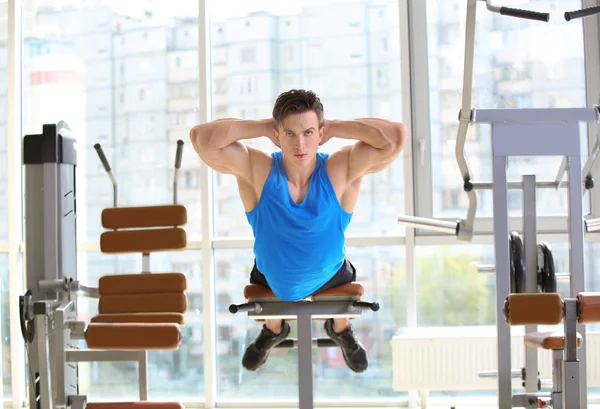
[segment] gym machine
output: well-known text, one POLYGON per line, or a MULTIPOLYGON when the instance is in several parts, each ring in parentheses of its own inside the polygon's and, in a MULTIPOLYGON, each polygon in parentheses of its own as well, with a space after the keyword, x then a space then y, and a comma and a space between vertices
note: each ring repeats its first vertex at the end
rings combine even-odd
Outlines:
MULTIPOLYGON (((41 134, 25 135, 23 141, 23 166, 25 190, 25 269, 27 290, 19 299, 20 326, 27 353, 29 407, 37 409, 67 408, 72 409, 112 409, 129 408, 134 404, 145 409, 182 409, 179 402, 148 402, 147 350, 175 350, 179 347, 187 302, 186 293, 186 277, 180 273, 150 273, 148 256, 151 252, 183 250, 186 246, 186 232, 180 227, 186 223, 186 208, 177 204, 160 206, 116 207, 108 208, 102 211, 102 224, 105 229, 100 238, 100 249, 105 254, 142 253, 146 261, 143 273, 121 274, 110 273, 100 278, 97 288, 84 285, 79 281, 77 271, 76 209, 76 176, 77 156, 76 139, 67 124, 62 121, 57 124, 45 124, 41 134), (80 393, 77 362, 137 362, 139 370, 139 402, 88 403, 86 396, 80 393), (88 323, 78 319, 77 296, 98 298, 98 314, 88 323), (83 342, 88 348, 80 348, 83 342)), ((116 188, 116 182, 99 144, 96 149, 116 188)), ((178 142, 175 169, 180 167, 183 142, 178 142)))
MULTIPOLYGON (((596 122, 600 119, 600 105, 589 108, 540 109, 471 109, 476 17, 478 1, 485 1, 487 11, 513 17, 548 22, 550 14, 495 6, 488 0, 468 0, 467 7, 463 88, 455 155, 469 202, 467 217, 456 222, 404 215, 398 216, 398 224, 456 235, 459 241, 471 241, 477 206, 476 191, 492 189, 493 193, 493 220, 495 252, 495 266, 482 267, 480 271, 495 271, 497 324, 498 371, 479 373, 482 377, 497 376, 499 409, 516 407, 535 408, 549 406, 564 407, 563 397, 578 395, 577 401, 567 401, 568 408, 587 408, 585 329, 581 322, 571 322, 582 343, 580 347, 577 384, 565 381, 565 388, 581 388, 578 392, 571 391, 569 395, 560 395, 563 380, 554 378, 552 396, 540 393, 540 383, 537 377, 537 351, 531 342, 525 350, 526 368, 511 370, 511 325, 505 320, 504 305, 509 294, 555 295, 557 278, 550 246, 546 243, 537 243, 536 212, 536 189, 568 189, 568 221, 570 268, 568 275, 570 283, 569 298, 574 298, 584 291, 583 245, 584 233, 600 230, 600 219, 585 220, 583 216, 583 194, 594 186, 593 176, 599 165, 600 140, 582 169, 580 143, 580 124, 596 122), (491 124, 493 177, 491 182, 478 182, 472 180, 464 148, 469 125, 481 123, 491 124), (562 156, 563 160, 555 180, 537 181, 535 175, 523 175, 521 181, 507 181, 507 159, 512 156, 562 156), (509 232, 507 189, 520 189, 523 193, 523 240, 518 232, 509 232), (525 394, 512 394, 512 377, 523 377, 525 394), (569 181, 562 181, 566 172, 569 181)), ((537 324, 532 322, 525 325, 525 333, 542 339, 546 336, 561 340, 563 346, 559 354, 563 358, 564 336, 536 332, 537 324)), ((600 6, 564 13, 567 21, 600 13, 600 6)), ((573 375, 572 355, 573 340, 570 338, 565 361, 558 365, 567 367, 569 377, 573 375)))
POLYGON ((240 312, 247 312, 248 316, 258 321, 269 319, 298 320, 298 339, 289 338, 280 343, 276 348, 298 348, 298 383, 299 409, 312 409, 314 405, 312 347, 338 347, 330 338, 312 338, 312 319, 316 320, 332 318, 348 318, 352 319, 360 316, 363 310, 379 311, 379 303, 362 301, 364 293, 364 287, 359 282, 352 282, 323 291, 306 299, 294 302, 280 301, 270 289, 260 284, 250 284, 245 286, 244 290, 245 304, 230 304, 229 311, 233 314, 240 312))

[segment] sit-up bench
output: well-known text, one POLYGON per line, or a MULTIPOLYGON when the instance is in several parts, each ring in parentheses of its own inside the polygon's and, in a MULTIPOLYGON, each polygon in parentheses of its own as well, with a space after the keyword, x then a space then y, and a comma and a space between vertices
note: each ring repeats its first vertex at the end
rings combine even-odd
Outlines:
POLYGON ((292 302, 288 302, 278 299, 270 289, 260 284, 250 284, 245 286, 244 290, 245 304, 230 304, 229 311, 233 314, 240 312, 247 312, 248 316, 260 321, 271 319, 298 320, 298 339, 286 339, 276 347, 280 348, 298 348, 299 409, 310 409, 314 408, 313 385, 312 347, 333 347, 337 346, 330 338, 312 338, 312 319, 325 320, 331 318, 347 318, 352 319, 361 315, 362 310, 379 311, 379 303, 362 301, 364 293, 364 287, 359 282, 352 282, 327 290, 303 300, 292 302))

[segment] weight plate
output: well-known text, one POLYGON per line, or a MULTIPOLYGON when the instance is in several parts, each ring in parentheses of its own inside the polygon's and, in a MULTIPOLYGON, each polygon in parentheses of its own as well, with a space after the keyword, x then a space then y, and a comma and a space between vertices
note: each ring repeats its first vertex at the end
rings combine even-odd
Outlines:
POLYGON ((509 245, 510 243, 510 248, 511 286, 511 293, 525 293, 525 266, 523 242, 517 232, 512 232, 510 235, 509 245))
POLYGON ((538 265, 538 287, 541 292, 550 293, 557 291, 557 282, 553 257, 550 245, 544 241, 538 244, 538 265))

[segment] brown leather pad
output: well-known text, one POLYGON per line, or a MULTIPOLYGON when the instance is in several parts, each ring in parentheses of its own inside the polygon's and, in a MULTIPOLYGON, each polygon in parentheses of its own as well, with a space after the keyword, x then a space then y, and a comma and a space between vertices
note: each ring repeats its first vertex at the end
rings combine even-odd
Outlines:
POLYGON ((87 328, 85 337, 88 347, 92 349, 127 350, 170 350, 177 349, 181 340, 180 326, 173 323, 90 323, 87 328))
POLYGON ((98 286, 99 290, 101 296, 109 295, 128 294, 159 293, 169 293, 182 292, 187 289, 187 283, 186 276, 181 273, 146 273, 142 274, 123 274, 107 275, 100 278, 98 286))
POLYGON ((561 322, 563 317, 563 304, 562 299, 559 293, 521 293, 517 294, 511 294, 507 296, 506 300, 508 308, 508 312, 506 320, 509 325, 526 325, 530 324, 547 325, 557 324, 561 322))
POLYGON ((600 292, 583 292, 577 295, 577 299, 579 304, 579 310, 578 321, 580 324, 584 324, 595 323, 600 322, 600 292))
POLYGON ((135 230, 113 231, 103 232, 100 239, 100 247, 102 252, 107 253, 148 253, 162 251, 182 250, 186 248, 187 244, 187 238, 185 230, 178 228, 163 228, 159 229, 135 230))
POLYGON ((186 208, 182 205, 174 205, 151 206, 107 208, 102 211, 101 218, 103 227, 109 229, 133 228, 156 227, 179 226, 183 225, 187 223, 187 213, 186 208))
MULTIPOLYGON (((364 287, 359 283, 355 282, 351 282, 324 291, 314 295, 310 298, 314 300, 320 297, 333 296, 362 296, 364 293, 364 287)), ((249 284, 244 287, 244 296, 246 300, 257 298, 277 298, 275 294, 266 286, 259 284, 249 284)))
POLYGON ((91 320, 92 323, 174 323, 183 326, 185 323, 185 318, 184 314, 178 313, 123 313, 121 314, 101 314, 94 316, 91 320))
POLYGON ((273 292, 267 287, 263 285, 259 284, 249 284, 244 287, 244 296, 246 299, 261 298, 277 298, 273 292))
POLYGON ((103 296, 99 299, 98 308, 99 314, 136 313, 162 313, 166 312, 183 313, 187 311, 187 298, 185 294, 180 292, 180 293, 139 294, 125 295, 115 295, 103 296))
POLYGON ((355 282, 350 282, 321 292, 312 296, 312 299, 316 300, 320 297, 333 296, 347 296, 362 297, 364 294, 364 288, 361 283, 355 282))
POLYGON ((182 404, 175 402, 161 402, 139 401, 133 402, 95 402, 87 403, 86 409, 184 409, 184 406, 182 404))
MULTIPOLYGON (((524 340, 525 345, 529 347, 539 348, 549 350, 565 350, 565 337, 563 332, 552 331, 550 332, 533 332, 525 335, 524 340)), ((583 337, 577 332, 577 349, 581 348, 583 344, 583 337)))

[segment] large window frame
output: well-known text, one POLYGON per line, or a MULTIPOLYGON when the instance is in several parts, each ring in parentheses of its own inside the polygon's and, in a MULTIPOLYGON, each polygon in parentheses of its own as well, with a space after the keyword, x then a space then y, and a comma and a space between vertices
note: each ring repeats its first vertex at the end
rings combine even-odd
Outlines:
MULTIPOLYGON (((432 218, 431 193, 432 185, 431 165, 427 137, 430 133, 429 116, 429 94, 422 89, 429 89, 427 52, 422 52, 427 42, 426 5, 422 0, 398 0, 400 13, 401 72, 403 95, 403 117, 412 135, 403 153, 405 185, 405 214, 432 218)), ((8 253, 9 267, 12 372, 12 400, 2 402, 4 407, 23 408, 27 394, 25 387, 25 354, 20 332, 18 314, 18 298, 25 286, 23 282, 22 190, 21 161, 21 30, 22 24, 21 11, 22 1, 8 0, 8 126, 7 130, 9 209, 9 241, 7 245, 0 245, 0 253, 8 253)), ((216 373, 216 313, 214 279, 214 251, 220 249, 245 249, 253 247, 253 239, 235 239, 213 238, 213 171, 202 163, 200 177, 202 212, 202 239, 188 242, 188 249, 202 250, 202 282, 206 291, 203 297, 205 368, 205 382, 204 399, 200 402, 185 402, 186 407, 215 407, 244 406, 239 402, 217 401, 216 373)), ((402 295, 407 298, 407 331, 416 328, 417 301, 416 296, 415 255, 416 246, 457 244, 457 237, 417 231, 407 227, 403 236, 371 237, 348 237, 347 246, 382 246, 403 245, 405 250, 407 293, 402 295)), ((199 100, 199 119, 201 123, 211 120, 211 113, 210 0, 199 0, 199 6, 199 100)), ((596 99, 600 92, 600 21, 600 17, 584 20, 586 79, 588 106, 598 103, 596 99)), ((539 221, 540 240, 568 241, 566 224, 557 218, 541 217, 539 221)), ((491 218, 480 218, 472 243, 493 243, 491 218)), ((592 217, 600 217, 600 191, 592 190, 592 217)), ((359 402, 363 406, 396 406, 402 402, 379 400, 371 402, 359 402)), ((265 401, 248 403, 247 407, 293 406, 282 403, 265 401)), ((99 251, 98 243, 78 243, 78 251, 99 251)), ((600 242, 600 234, 587 234, 587 242, 600 242)), ((600 0, 583 0, 584 6, 600 5, 600 0)), ((349 407, 357 404, 340 400, 334 405, 349 407)), ((589 134, 590 147, 597 136, 589 134)), ((519 217, 510 221, 516 226, 520 225, 519 217)))

